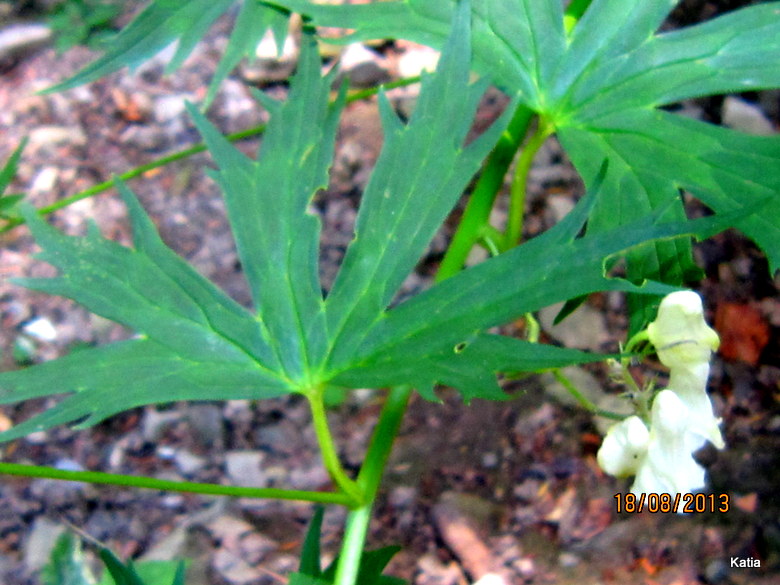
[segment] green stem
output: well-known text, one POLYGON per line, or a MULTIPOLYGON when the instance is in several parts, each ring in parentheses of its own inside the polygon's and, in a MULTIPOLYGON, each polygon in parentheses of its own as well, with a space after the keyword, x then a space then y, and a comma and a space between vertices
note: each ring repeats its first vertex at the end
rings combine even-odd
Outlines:
POLYGON ((505 233, 503 251, 507 250, 519 245, 522 235, 527 179, 534 158, 539 149, 552 132, 552 127, 539 118, 539 123, 537 129, 530 137, 527 143, 522 150, 518 159, 510 191, 510 200, 507 224, 505 233))
POLYGON ((330 429, 324 404, 323 392, 319 390, 307 395, 311 411, 314 426, 324 465, 331 478, 338 488, 352 500, 353 506, 364 502, 364 495, 356 482, 347 475, 340 461, 330 429))
POLYGON ((562 384, 567 391, 577 400, 579 404, 587 410, 596 415, 611 419, 620 421, 624 420, 627 416, 602 409, 597 406, 580 392, 576 387, 559 369, 554 369, 553 374, 557 381, 562 384))
POLYGON ((516 109, 512 119, 491 153, 470 197, 458 227, 436 275, 437 282, 457 274, 463 267, 467 257, 473 246, 482 236, 484 227, 488 225, 489 218, 495 199, 510 165, 528 129, 533 113, 529 108, 521 104, 516 109))
POLYGON ((380 482, 395 439, 397 435, 412 392, 411 386, 399 386, 390 390, 381 412, 365 457, 363 466, 358 476, 357 483, 364 497, 364 505, 350 511, 345 529, 345 534, 334 582, 334 585, 356 585, 360 563, 374 503, 380 482))
MULTIPOLYGON (((118 175, 119 178, 125 181, 136 178, 147 172, 189 157, 207 150, 207 146, 202 142, 193 146, 159 158, 118 175)), ((46 215, 81 200, 109 190, 115 186, 114 178, 112 178, 39 209, 40 215, 46 215)), ((368 98, 382 90, 406 86, 419 82, 420 78, 416 76, 395 81, 373 88, 357 91, 348 95, 346 102, 350 103, 368 98)), ((266 123, 225 136, 228 141, 234 142, 262 134, 266 128, 266 123)), ((24 223, 21 218, 13 218, 0 228, 0 235, 24 223)))
POLYGON ((137 476, 91 471, 83 471, 63 470, 51 467, 10 463, 0 463, 0 473, 10 475, 29 477, 86 482, 97 484, 119 485, 128 487, 236 497, 265 498, 305 501, 351 506, 355 503, 347 494, 339 493, 317 492, 271 488, 258 488, 180 481, 166 480, 137 476))

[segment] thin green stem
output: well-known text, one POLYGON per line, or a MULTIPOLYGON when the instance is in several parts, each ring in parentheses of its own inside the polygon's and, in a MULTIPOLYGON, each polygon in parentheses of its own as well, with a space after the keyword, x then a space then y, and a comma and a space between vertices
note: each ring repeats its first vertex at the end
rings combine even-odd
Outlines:
POLYGON ((322 391, 318 390, 307 395, 316 434, 324 465, 330 476, 339 489, 351 499, 354 506, 364 502, 364 495, 358 484, 347 475, 340 461, 329 426, 322 391))
POLYGON ((259 488, 221 485, 204 483, 167 480, 138 476, 91 471, 83 471, 63 470, 51 467, 10 463, 0 463, 0 474, 83 482, 98 484, 116 485, 128 487, 236 497, 263 498, 304 501, 351 506, 355 503, 347 494, 341 493, 317 492, 272 488, 259 488))
MULTIPOLYGON (((207 146, 202 142, 193 146, 148 162, 119 175, 120 179, 127 181, 138 177, 147 172, 189 157, 207 150, 207 146)), ((54 203, 39 209, 40 215, 46 215, 81 200, 98 194, 113 188, 115 184, 113 179, 105 181, 62 199, 54 203)), ((350 103, 364 99, 376 94, 381 90, 406 86, 419 82, 420 76, 416 76, 395 81, 373 88, 357 91, 348 95, 346 102, 350 103)), ((266 128, 266 123, 225 136, 228 141, 234 142, 262 134, 266 128)), ((4 233, 24 223, 21 218, 13 218, 0 228, 0 233, 4 233)))
POLYGON ((626 415, 622 415, 614 412, 602 409, 597 406, 580 392, 572 382, 558 369, 554 369, 553 374, 556 380, 563 385, 566 390, 573 396, 582 407, 594 414, 607 418, 620 421, 626 418, 626 415))
POLYGON ((467 257, 472 248, 482 236, 488 223, 495 199, 510 165, 527 131, 534 112, 522 104, 517 106, 512 119, 488 158, 467 204, 457 229, 436 275, 437 282, 457 274, 463 267, 467 257))
POLYGON ((528 175, 534 158, 539 149, 552 132, 552 127, 539 118, 538 126, 522 150, 518 159, 510 190, 510 200, 507 224, 505 232, 503 251, 507 250, 519 245, 522 235, 526 190, 528 175))
POLYGON ((374 503, 384 470, 413 390, 408 386, 399 386, 390 390, 382 409, 364 460, 364 464, 358 476, 357 483, 365 498, 362 506, 351 511, 348 517, 338 565, 333 585, 355 585, 359 573, 360 563, 374 503))
POLYGON ((636 347, 644 343, 649 343, 649 335, 647 329, 638 332, 629 339, 623 351, 624 353, 629 354, 636 352, 636 347))
POLYGON ((541 327, 539 322, 534 316, 531 312, 525 314, 527 333, 526 337, 528 341, 534 343, 538 343, 541 331, 541 327))

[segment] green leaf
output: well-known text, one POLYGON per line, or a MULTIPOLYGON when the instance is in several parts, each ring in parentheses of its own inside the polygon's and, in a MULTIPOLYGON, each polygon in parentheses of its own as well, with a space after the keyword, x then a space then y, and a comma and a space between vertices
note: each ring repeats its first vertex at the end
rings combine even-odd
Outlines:
MULTIPOLYGON (((770 2, 735 11, 697 26, 665 33, 655 33, 676 0, 594 0, 565 42, 561 41, 562 19, 559 0, 485 0, 473 5, 474 66, 477 71, 489 72, 500 87, 519 98, 555 126, 561 140, 589 187, 603 158, 610 161, 610 173, 594 212, 591 230, 602 231, 630 223, 652 211, 665 208, 671 221, 683 219, 682 205, 668 203, 678 199, 680 188, 689 188, 717 213, 758 203, 780 182, 779 138, 754 137, 715 128, 656 110, 660 106, 699 95, 777 87, 780 83, 780 2, 770 2), (756 181, 758 165, 763 169, 756 181)), ((439 48, 445 43, 447 21, 453 6, 452 0, 402 0, 353 6, 320 5, 306 0, 286 0, 279 3, 310 16, 317 25, 355 29, 349 40, 372 38, 407 38, 439 48)), ((652 277, 678 284, 696 274, 689 241, 680 240, 651 246, 630 256, 630 276, 637 279, 652 277)), ((744 217, 738 226, 765 251, 774 272, 780 265, 776 223, 768 226, 777 208, 765 217, 744 217)))
MULTIPOLYGON (((430 22, 452 16, 454 23, 437 72, 425 78, 416 111, 406 126, 381 102, 386 143, 364 197, 351 244, 330 295, 323 301, 317 269, 320 224, 308 210, 314 193, 326 184, 343 93, 333 106, 328 100, 332 76, 322 77, 310 30, 305 33, 300 67, 284 105, 259 95, 272 115, 257 162, 248 158, 227 142, 194 108, 190 110, 220 169, 211 174, 223 189, 241 263, 249 281, 256 314, 241 308, 165 246, 134 196, 120 183, 133 225, 134 250, 104 239, 93 226, 86 237, 68 237, 46 224, 29 206, 22 211, 43 252, 40 257, 59 269, 58 278, 20 280, 34 289, 70 297, 90 310, 135 330, 139 337, 20 371, 0 374, 0 401, 7 403, 55 394, 69 393, 56 407, 0 435, 3 440, 70 421, 91 425, 111 414, 136 406, 175 400, 258 399, 292 392, 307 393, 331 383, 351 387, 414 384, 430 399, 434 383, 445 382, 458 388, 465 398, 502 398, 494 374, 507 370, 536 369, 588 361, 597 356, 488 335, 485 331, 538 308, 601 290, 620 290, 648 295, 669 293, 671 286, 641 280, 647 272, 668 273, 671 251, 688 250, 690 236, 704 237, 735 224, 759 237, 775 228, 761 219, 776 211, 777 169, 760 174, 761 165, 777 159, 776 141, 743 136, 640 106, 582 121, 566 108, 568 89, 555 87, 553 73, 567 66, 562 25, 542 40, 543 29, 561 16, 561 4, 530 0, 517 4, 485 1, 472 15, 468 3, 410 2, 405 9, 425 10, 430 22), (476 41, 511 50, 497 69, 529 82, 522 99, 533 97, 548 116, 557 117, 561 137, 593 189, 557 227, 518 248, 464 272, 389 310, 393 298, 503 129, 512 110, 474 143, 463 145, 485 81, 469 84, 470 16, 476 41), (678 199, 680 188, 689 189, 715 209, 715 217, 687 222, 678 199), (626 251, 648 261, 633 281, 609 277, 608 266, 626 251), (644 202, 641 214, 606 208, 605 200, 629 206, 644 202), (681 134, 692 144, 676 154, 681 134), (740 185, 747 194, 734 195, 740 185)), ((639 14, 623 23, 632 34, 648 33, 620 50, 640 51, 662 12, 636 5, 639 14)), ((571 87, 602 62, 622 57, 620 51, 585 37, 578 42, 591 50, 571 87)), ((387 2, 387 10, 403 7, 387 2)))
POLYGON ((327 185, 339 115, 344 103, 344 94, 333 104, 328 103, 333 74, 320 78, 320 63, 314 39, 305 36, 305 47, 286 103, 281 106, 259 95, 275 116, 286 120, 284 125, 270 124, 265 133, 259 163, 248 159, 222 137, 193 107, 190 111, 214 158, 221 168, 220 172, 211 174, 225 193, 229 216, 243 268, 249 282, 256 308, 264 317, 276 357, 289 378, 303 381, 322 361, 327 350, 327 338, 323 300, 317 265, 320 227, 319 219, 307 211, 314 193, 327 185))
POLYGON ((106 548, 101 548, 98 554, 105 565, 113 583, 109 580, 106 585, 147 585, 142 579, 134 567, 130 560, 126 565, 111 551, 106 548))
POLYGON ((107 569, 103 574, 99 585, 185 585, 185 561, 145 561, 134 563, 130 561, 124 563, 113 554, 109 549, 103 548, 99 553, 107 569))
POLYGON ((89 568, 83 553, 80 540, 70 532, 65 532, 59 536, 52 551, 48 562, 41 572, 41 585, 94 585, 96 581, 89 568))
POLYGON ((268 28, 272 29, 278 48, 283 47, 288 27, 288 14, 257 1, 244 1, 236 18, 235 24, 223 56, 219 63, 209 86, 203 107, 207 108, 216 95, 220 85, 244 57, 253 58, 255 49, 268 28))
POLYGON ((26 136, 16 148, 0 171, 0 195, 2 195, 16 174, 19 161, 23 150, 28 142, 28 138, 26 136))
MULTIPOLYGON (((548 72, 556 63, 564 44, 562 7, 560 2, 545 0, 485 0, 473 3, 472 27, 474 67, 505 87, 511 95, 517 94, 526 103, 541 106, 538 75, 548 72)), ((306 0, 282 0, 275 3, 307 15, 318 25, 354 29, 347 37, 329 40, 340 42, 385 38, 406 39, 439 48, 445 44, 450 34, 454 3, 450 0, 402 0, 354 5, 319 4, 306 0)))
MULTIPOLYGON (((619 290, 644 294, 663 295, 675 289, 659 283, 646 282, 640 286, 623 279, 606 277, 605 260, 630 248, 658 238, 666 239, 694 235, 706 238, 729 225, 737 216, 729 215, 686 222, 655 223, 646 221, 577 239, 561 240, 561 233, 569 233, 571 226, 557 227, 523 245, 450 278, 393 309, 367 333, 357 357, 349 364, 333 364, 334 383, 348 386, 360 380, 373 386, 393 385, 404 378, 428 398, 435 399, 431 387, 439 381, 457 387, 466 398, 502 398, 493 374, 504 369, 521 370, 529 365, 546 367, 588 361, 588 354, 558 352, 554 349, 532 349, 543 353, 534 355, 519 341, 482 336, 479 332, 545 306, 600 290, 619 290), (512 345, 520 353, 511 359, 512 345)), ((579 206, 588 207, 587 199, 579 206)))
POLYGON ((299 570, 300 573, 316 577, 321 575, 320 554, 320 540, 321 528, 325 509, 321 506, 316 506, 314 510, 314 514, 308 528, 302 549, 299 570))
MULTIPOLYGON (((236 0, 190 0, 183 2, 176 0, 152 0, 112 41, 106 53, 72 77, 46 90, 47 93, 67 90, 103 77, 126 66, 133 70, 173 42, 178 41, 177 50, 165 69, 167 73, 176 70, 186 59, 214 21, 236 4, 236 0)), ((244 2, 223 59, 220 63, 213 79, 206 102, 206 106, 214 98, 218 86, 242 57, 251 55, 265 32, 270 26, 278 40, 286 35, 287 15, 278 8, 255 0, 244 2)))
POLYGON ((436 74, 425 79, 417 107, 408 125, 403 126, 384 99, 380 101, 383 124, 385 145, 364 193, 355 228, 355 238, 349 247, 326 304, 329 330, 333 339, 332 360, 353 355, 361 343, 365 332, 372 322, 382 318, 383 312, 419 259, 507 123, 506 116, 478 139, 465 148, 463 144, 484 88, 484 83, 469 84, 467 64, 469 60, 468 12, 462 9, 454 25, 452 39, 445 49, 436 74))
MULTIPOLYGON (((290 575, 289 580, 290 585, 331 585, 334 581, 338 563, 338 556, 323 572, 320 566, 320 538, 324 509, 318 505, 309 525, 302 549, 299 571, 290 575)), ((392 558, 401 549, 395 545, 376 550, 363 552, 356 583, 363 585, 404 585, 405 581, 393 577, 383 576, 382 572, 392 558)))
MULTIPOLYGON (((401 546, 389 546, 371 551, 365 551, 362 555, 356 583, 363 585, 404 585, 406 581, 391 576, 381 575, 385 568, 392 558, 396 554, 401 550, 401 546)), ((330 582, 334 582, 338 561, 338 556, 326 570, 323 574, 323 578, 330 582)))
POLYGON ((222 184, 241 259, 258 306, 257 316, 242 308, 165 246, 133 194, 119 182, 118 186, 130 213, 134 236, 134 250, 104 239, 93 225, 86 237, 68 237, 45 223, 31 207, 22 207, 24 216, 43 252, 38 256, 58 268, 61 275, 50 279, 18 279, 18 283, 33 289, 72 298, 94 312, 140 333, 140 338, 69 356, 21 371, 0 374, 0 402, 11 403, 38 396, 73 393, 54 408, 1 434, 0 439, 6 440, 58 424, 81 421, 82 428, 134 406, 179 400, 260 399, 292 392, 304 392, 317 381, 317 366, 327 350, 323 304, 316 264, 319 236, 319 221, 306 211, 315 190, 326 184, 339 110, 344 101, 328 106, 329 77, 321 78, 313 40, 308 40, 287 104, 277 107, 267 130, 262 157, 256 162, 245 157, 223 139, 196 111, 192 111, 222 169, 215 177, 222 184))

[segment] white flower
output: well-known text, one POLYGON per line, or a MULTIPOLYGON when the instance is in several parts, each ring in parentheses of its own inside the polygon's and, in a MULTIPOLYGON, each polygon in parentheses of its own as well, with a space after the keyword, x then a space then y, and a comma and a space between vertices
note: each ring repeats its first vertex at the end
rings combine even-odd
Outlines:
POLYGON ((672 390, 663 390, 656 395, 653 403, 648 443, 646 452, 640 462, 631 491, 636 494, 647 493, 668 493, 674 495, 681 493, 690 493, 702 489, 705 485, 705 471, 693 458, 687 436, 689 410, 672 390))
POLYGON ((650 430, 638 416, 629 417, 609 429, 597 454, 598 465, 608 474, 618 477, 637 475, 631 490, 635 494, 646 493, 690 493, 704 487, 704 469, 693 459, 687 436, 688 409, 672 390, 663 390, 657 394, 653 403, 650 430))
POLYGON ((614 425, 609 429, 597 454, 598 465, 607 473, 617 477, 631 476, 636 474, 648 448, 649 432, 646 426, 638 416, 631 416, 614 425))
POLYGON ((661 303, 656 320, 648 325, 648 338, 654 346, 661 362, 670 369, 669 389, 674 390, 688 410, 689 419, 686 430, 690 433, 688 442, 692 450, 700 448, 707 439, 718 448, 724 448, 724 443, 719 426, 719 420, 714 415, 706 390, 711 354, 719 345, 718 335, 704 320, 701 297, 693 291, 681 291, 667 295, 661 303))
POLYGON ((704 322, 701 298, 692 291, 674 292, 663 299, 656 320, 648 326, 647 333, 662 363, 670 369, 669 387, 655 395, 650 414, 649 428, 638 416, 631 416, 609 429, 597 455, 599 466, 608 473, 617 477, 636 475, 631 491, 636 494, 647 493, 691 493, 705 487, 705 471, 691 455, 709 439, 718 449, 724 447, 718 420, 714 416, 706 390, 711 354, 719 345, 717 333, 704 322))
POLYGON ((649 324, 647 329, 648 337, 655 348, 662 363, 671 370, 684 369, 696 364, 709 363, 711 353, 719 347, 719 339, 717 333, 704 322, 701 297, 693 291, 679 291, 667 295, 660 304, 656 320, 649 324))

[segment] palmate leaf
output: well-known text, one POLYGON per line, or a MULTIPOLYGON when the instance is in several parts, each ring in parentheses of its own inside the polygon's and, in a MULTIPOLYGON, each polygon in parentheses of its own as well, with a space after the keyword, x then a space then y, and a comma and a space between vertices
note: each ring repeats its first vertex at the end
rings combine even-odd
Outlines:
POLYGON ((450 278, 391 310, 366 333, 358 353, 348 365, 333 362, 334 383, 350 386, 358 382, 378 386, 396 384, 403 380, 415 386, 424 396, 434 399, 432 386, 439 381, 458 388, 466 399, 477 397, 499 399, 503 396, 494 377, 497 372, 537 370, 605 358, 572 350, 532 344, 511 338, 481 333, 486 328, 508 322, 514 317, 552 304, 601 290, 619 290, 647 295, 664 295, 675 289, 658 281, 636 285, 627 280, 606 277, 606 259, 648 241, 693 236, 700 238, 708 237, 732 224, 741 214, 730 214, 691 221, 658 223, 648 220, 579 239, 569 228, 583 218, 596 196, 592 195, 579 203, 579 211, 555 228, 523 245, 450 278))
MULTIPOLYGON (((609 171, 588 228, 596 233, 631 223, 657 209, 667 209, 667 220, 681 220, 684 216, 678 194, 682 187, 692 192, 717 213, 753 205, 774 193, 777 203, 766 208, 766 217, 743 216, 735 225, 766 251, 772 271, 780 268, 780 221, 772 220, 780 215, 780 139, 748 136, 658 111, 658 107, 695 96, 780 86, 780 2, 771 2, 735 11, 705 23, 678 31, 655 34, 677 0, 594 0, 568 38, 563 31, 562 1, 556 0, 476 0, 473 4, 474 68, 489 74, 498 85, 547 119, 556 128, 560 140, 589 187, 604 159, 610 161, 609 171)), ((352 29, 350 40, 373 38, 406 38, 441 48, 454 4, 451 0, 394 0, 351 6, 326 5, 308 0, 281 0, 277 3, 310 16, 315 24, 352 29)), ((652 277, 680 283, 695 270, 689 241, 682 239, 647 247, 630 255, 629 274, 632 278, 652 277)))
MULTIPOLYGON (((72 77, 48 89, 47 92, 62 91, 93 81, 126 66, 132 70, 172 43, 179 42, 176 51, 165 72, 172 72, 182 64, 215 20, 237 4, 236 0, 152 0, 112 41, 104 54, 72 77)), ((224 55, 218 66, 210 86, 205 103, 209 104, 215 95, 219 85, 244 56, 250 56, 268 28, 272 31, 280 48, 287 33, 288 16, 285 12, 258 0, 248 0, 242 3, 224 55)))
POLYGON ((259 313, 253 314, 241 307, 165 246, 133 194, 119 182, 118 186, 128 208, 134 235, 134 250, 104 239, 93 225, 86 237, 68 237, 49 225, 29 206, 23 208, 24 217, 42 251, 40 258, 59 268, 60 276, 49 279, 19 279, 19 285, 72 298, 90 310, 137 331, 139 338, 83 352, 24 370, 0 374, 0 403, 11 403, 54 394, 71 393, 58 406, 1 434, 3 441, 58 424, 81 421, 83 427, 135 406, 181 400, 258 399, 306 390, 326 347, 323 301, 316 270, 319 223, 305 210, 317 189, 326 185, 340 105, 329 106, 330 77, 321 78, 313 39, 308 39, 298 74, 291 84, 290 100, 283 105, 267 103, 275 109, 266 134, 264 153, 257 162, 248 159, 223 139, 204 119, 193 112, 222 170, 214 176, 223 187, 241 261, 246 272, 259 313))
POLYGON ((332 105, 328 104, 332 75, 322 78, 311 32, 307 31, 299 70, 284 105, 262 98, 272 115, 257 162, 247 158, 225 140, 200 114, 191 111, 220 169, 211 174, 223 189, 239 255, 254 299, 256 314, 241 308, 165 246, 131 191, 119 184, 133 223, 134 249, 104 239, 93 225, 86 237, 66 237, 25 206, 24 216, 42 250, 41 258, 59 269, 58 278, 20 280, 21 285, 72 298, 92 311, 137 331, 138 338, 86 351, 20 371, 0 374, 0 403, 68 393, 58 406, 1 434, 0 441, 72 421, 88 426, 129 407, 177 400, 258 399, 294 392, 308 394, 331 384, 353 387, 411 382, 432 399, 432 384, 446 381, 468 397, 501 398, 495 372, 552 367, 593 360, 594 356, 576 351, 536 346, 482 332, 543 306, 599 290, 622 290, 658 294, 670 291, 668 286, 650 283, 643 286, 605 277, 604 259, 655 238, 704 237, 757 210, 750 209, 690 222, 662 222, 660 212, 649 220, 577 237, 600 195, 595 189, 556 228, 512 251, 447 280, 388 311, 388 305, 507 122, 506 116, 469 146, 462 145, 483 83, 469 84, 469 4, 461 2, 437 73, 424 78, 418 108, 406 127, 384 104, 385 146, 361 207, 355 234, 330 295, 323 301, 316 266, 320 222, 308 212, 312 197, 326 182, 343 95, 332 105))

